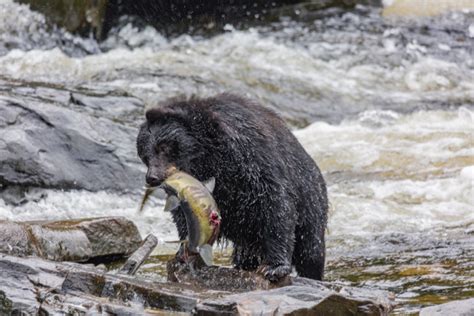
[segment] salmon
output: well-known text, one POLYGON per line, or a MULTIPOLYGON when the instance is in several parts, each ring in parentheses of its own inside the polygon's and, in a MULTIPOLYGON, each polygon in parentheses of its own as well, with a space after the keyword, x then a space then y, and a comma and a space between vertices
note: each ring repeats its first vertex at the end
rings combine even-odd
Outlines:
POLYGON ((162 188, 168 195, 165 205, 164 211, 179 211, 178 208, 183 212, 186 220, 188 234, 187 239, 179 242, 184 243, 188 254, 200 254, 202 258, 207 265, 212 265, 212 246, 219 234, 221 219, 220 213, 217 204, 212 195, 215 183, 214 178, 203 184, 198 180, 185 172, 179 171, 175 171, 158 187, 148 187, 145 193, 140 208, 141 211, 152 192, 157 188, 162 188))

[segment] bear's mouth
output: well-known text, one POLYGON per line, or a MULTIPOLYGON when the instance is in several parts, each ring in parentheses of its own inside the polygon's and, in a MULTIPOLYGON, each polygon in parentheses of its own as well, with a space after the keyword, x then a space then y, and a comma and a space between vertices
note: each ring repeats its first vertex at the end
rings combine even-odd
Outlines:
POLYGON ((177 167, 173 165, 171 165, 171 166, 167 168, 165 173, 166 175, 166 177, 168 177, 175 173, 179 171, 177 167))

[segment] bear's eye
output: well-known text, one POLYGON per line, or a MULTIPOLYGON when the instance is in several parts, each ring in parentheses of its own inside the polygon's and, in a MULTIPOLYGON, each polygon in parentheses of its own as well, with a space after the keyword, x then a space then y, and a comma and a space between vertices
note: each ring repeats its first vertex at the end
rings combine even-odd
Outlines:
POLYGON ((156 145, 156 152, 159 154, 172 158, 172 157, 176 156, 177 152, 175 148, 174 144, 170 143, 161 143, 156 145))
POLYGON ((164 145, 166 144, 157 144, 155 147, 156 152, 159 153, 165 153, 166 151, 166 147, 168 147, 164 145))

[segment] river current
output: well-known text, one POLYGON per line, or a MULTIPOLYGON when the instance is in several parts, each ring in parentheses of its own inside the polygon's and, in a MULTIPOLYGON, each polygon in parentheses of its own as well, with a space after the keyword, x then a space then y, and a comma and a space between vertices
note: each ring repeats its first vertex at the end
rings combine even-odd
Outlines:
MULTIPOLYGON (((8 0, 0 0, 0 75, 5 78, 81 86, 97 86, 125 91, 144 100, 148 106, 177 94, 211 95, 221 91, 232 91, 252 97, 273 108, 287 120, 299 140, 321 168, 327 181, 331 206, 328 231, 328 279, 392 290, 399 305, 394 313, 416 313, 419 307, 474 295, 474 14, 470 12, 454 12, 431 18, 382 18, 380 8, 359 6, 352 10, 331 9, 294 15, 279 22, 243 30, 226 25, 222 34, 208 37, 182 35, 168 40, 151 27, 139 28, 126 23, 115 29, 104 43, 78 38, 61 30, 48 28, 42 15, 8 0)), ((152 232, 161 239, 160 253, 170 253, 174 249, 164 241, 178 238, 169 216, 162 211, 163 202, 155 198, 142 216, 136 213, 141 196, 99 192, 48 190, 45 199, 16 206, 7 205, 0 197, 0 217, 15 220, 48 219, 119 215, 135 220, 143 236, 152 232)), ((142 118, 137 115, 132 125, 137 126, 142 118)))

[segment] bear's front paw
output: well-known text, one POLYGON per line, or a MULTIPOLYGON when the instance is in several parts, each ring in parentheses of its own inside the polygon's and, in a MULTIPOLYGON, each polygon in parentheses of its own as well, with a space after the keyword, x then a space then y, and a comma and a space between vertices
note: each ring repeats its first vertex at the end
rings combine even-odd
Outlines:
POLYGON ((258 270, 258 272, 263 274, 266 279, 272 282, 275 282, 280 280, 290 274, 292 270, 292 266, 283 264, 281 265, 271 266, 267 265, 261 266, 258 270))

